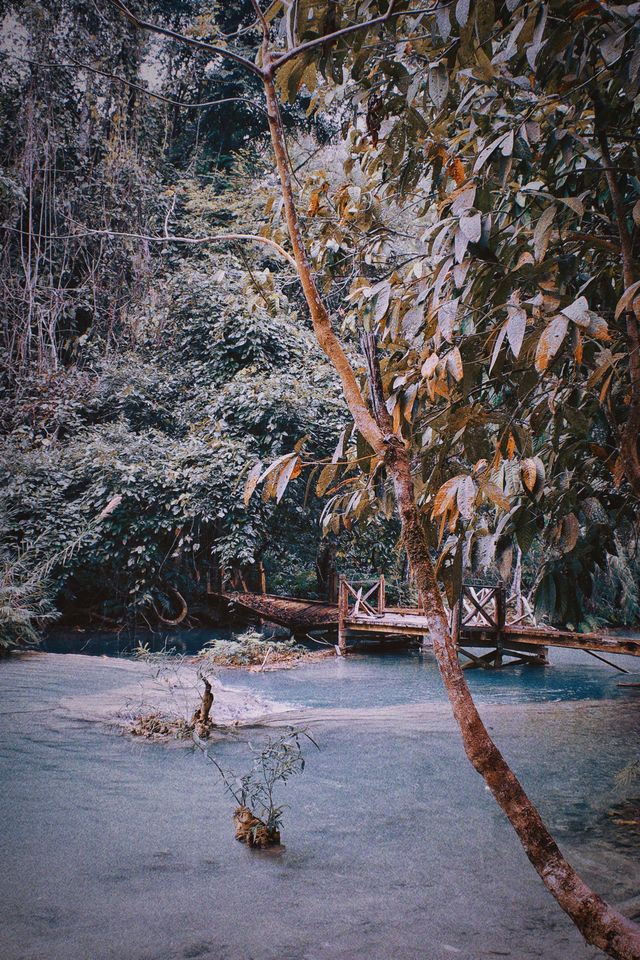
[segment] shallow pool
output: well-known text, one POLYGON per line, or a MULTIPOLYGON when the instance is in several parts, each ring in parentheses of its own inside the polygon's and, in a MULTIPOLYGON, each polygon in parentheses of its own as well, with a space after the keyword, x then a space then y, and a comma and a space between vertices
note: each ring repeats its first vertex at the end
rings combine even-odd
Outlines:
MULTIPOLYGON (((287 790, 282 854, 254 853, 233 840, 230 799, 199 751, 130 740, 98 725, 71 719, 61 704, 66 697, 119 688, 127 673, 117 660, 57 656, 29 657, 0 664, 0 788, 2 795, 0 898, 4 921, 0 930, 0 955, 7 960, 355 960, 474 960, 497 956, 589 960, 600 955, 586 946, 536 878, 508 824, 465 758, 458 737, 443 708, 443 694, 432 657, 414 654, 329 661, 284 672, 257 674, 223 671, 223 682, 247 687, 267 697, 318 709, 312 732, 321 750, 307 749, 307 769, 287 790), (323 707, 368 708, 372 722, 356 712, 336 722, 323 707), (419 724, 408 705, 425 704, 419 724)), ((489 727, 571 859, 600 893, 640 917, 640 838, 635 830, 616 823, 628 794, 616 788, 614 775, 637 754, 640 717, 638 690, 616 687, 622 676, 564 653, 552 668, 468 675, 489 727)), ((246 765, 248 737, 257 742, 263 734, 252 728, 211 746, 222 764, 240 770, 246 765)))

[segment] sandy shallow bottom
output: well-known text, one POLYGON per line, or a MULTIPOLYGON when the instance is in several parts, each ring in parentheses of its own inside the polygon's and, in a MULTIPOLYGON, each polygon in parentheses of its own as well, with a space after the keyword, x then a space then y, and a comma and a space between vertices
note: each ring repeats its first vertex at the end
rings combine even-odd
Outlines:
MULTIPOLYGON (((321 750, 307 750, 307 769, 286 790, 285 850, 276 856, 253 852, 232 840, 232 802, 199 750, 184 745, 179 749, 124 736, 118 727, 130 714, 176 696, 147 664, 69 655, 39 654, 0 664, 0 786, 3 814, 0 829, 1 956, 7 960, 355 960, 474 960, 495 956, 589 960, 601 955, 587 947, 535 877, 511 830, 465 758, 445 702, 435 697, 418 701, 419 677, 411 660, 388 663, 385 678, 395 670, 401 687, 382 694, 374 681, 384 672, 376 658, 315 665, 306 703, 304 667, 281 678, 225 674, 216 692, 216 718, 232 726, 209 747, 224 766, 242 770, 247 761, 247 740, 256 743, 267 729, 289 723, 309 725, 321 750), (404 677, 408 702, 402 703, 404 677)), ((611 811, 626 798, 615 786, 615 773, 639 752, 640 697, 624 690, 619 698, 508 702, 502 697, 480 704, 484 718, 565 850, 590 883, 631 915, 640 916, 640 835, 616 823, 611 811)), ((560 684, 563 666, 526 682, 541 687, 560 684)), ((190 675, 177 698, 188 712, 197 696, 190 675)), ((437 684, 434 666, 423 666, 426 690, 437 684)))

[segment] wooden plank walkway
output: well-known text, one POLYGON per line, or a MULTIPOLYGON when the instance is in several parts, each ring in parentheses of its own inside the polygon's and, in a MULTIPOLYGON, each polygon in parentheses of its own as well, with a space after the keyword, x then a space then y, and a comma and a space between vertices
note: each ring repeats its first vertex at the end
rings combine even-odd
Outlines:
MULTIPOLYGON (((547 648, 551 646, 584 650, 597 654, 619 654, 640 656, 640 640, 540 627, 536 624, 531 610, 524 601, 524 612, 516 610, 510 622, 507 598, 503 586, 479 587, 465 583, 452 615, 452 627, 465 667, 495 668, 512 663, 542 664, 547 662, 547 648), (485 649, 486 653, 473 652, 485 649)), ((265 594, 242 592, 215 594, 217 598, 266 620, 291 629, 295 634, 316 630, 337 630, 339 651, 345 655, 349 640, 367 637, 428 637, 429 631, 426 615, 418 608, 389 607, 386 603, 385 577, 381 576, 374 581, 350 582, 340 577, 338 604, 265 594)))
POLYGON ((237 607, 258 615, 265 620, 288 628, 295 632, 299 632, 322 628, 338 628, 338 606, 334 603, 305 600, 296 598, 246 592, 210 594, 218 599, 226 602, 232 607, 237 607))

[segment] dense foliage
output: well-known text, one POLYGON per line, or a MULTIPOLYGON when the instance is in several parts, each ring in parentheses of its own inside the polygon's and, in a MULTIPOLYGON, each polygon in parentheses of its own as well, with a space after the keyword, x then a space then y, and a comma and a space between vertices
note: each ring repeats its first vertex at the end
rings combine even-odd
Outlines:
MULTIPOLYGON (((257 501, 245 508, 241 496, 243 475, 258 456, 267 461, 289 450, 301 437, 318 456, 331 452, 345 415, 332 378, 308 330, 293 289, 267 251, 164 245, 116 234, 158 235, 166 218, 173 232, 189 237, 205 236, 233 215, 248 217, 265 190, 262 147, 231 157, 228 149, 241 146, 215 123, 219 106, 195 132, 187 111, 173 110, 116 80, 121 76, 145 86, 140 76, 151 59, 162 72, 162 89, 206 98, 207 77, 177 50, 168 63, 126 32, 117 19, 104 30, 103 16, 70 3, 51 3, 42 8, 11 6, 4 24, 15 43, 3 56, 5 68, 0 92, 3 249, 3 439, 0 451, 2 529, 8 567, 2 592, 8 620, 19 590, 26 596, 38 571, 47 566, 50 593, 68 617, 97 616, 108 624, 133 608, 153 622, 157 611, 173 616, 177 588, 189 601, 237 570, 249 579, 258 558, 266 561, 268 577, 280 586, 318 589, 314 570, 320 537, 317 498, 304 492, 277 508, 257 501), (100 525, 91 523, 115 497, 118 505, 100 525), (17 124, 17 108, 23 102, 29 122, 17 124), (92 68, 77 69, 80 54, 92 68)), ((238 79, 217 76, 231 96, 238 79)), ((25 618, 19 636, 32 637, 25 618)))
MULTIPOLYGON (((287 246, 258 82, 234 62, 132 29, 116 10, 50 0, 38 7, 4 3, 6 44, 0 88, 0 209, 5 240, 2 257, 4 364, 3 525, 10 552, 32 545, 38 558, 59 551, 118 494, 122 503, 53 574, 61 605, 119 616, 126 605, 171 607, 171 587, 196 594, 219 563, 242 570, 265 558, 274 586, 314 592, 321 503, 323 530, 336 539, 341 566, 402 572, 391 492, 381 461, 348 425, 333 379, 312 339, 291 267, 266 246, 163 243, 166 234, 192 239, 227 232, 259 232, 287 246), (241 500, 242 483, 255 463, 250 488, 262 480, 265 499, 241 500)), ((294 183, 319 281, 354 357, 364 330, 377 335, 388 409, 412 450, 421 504, 451 599, 465 571, 520 578, 519 556, 540 613, 578 624, 587 612, 633 620, 639 599, 627 585, 637 566, 637 419, 640 415, 636 308, 623 248, 629 247, 635 271, 640 213, 637 104, 640 75, 638 4, 464 1, 416 6, 402 0, 385 23, 291 58, 277 75, 290 136, 294 183), (611 576, 620 593, 611 603, 611 576)), ((193 3, 140 5, 155 21, 254 57, 260 44, 250 5, 193 3)), ((282 50, 387 11, 387 3, 299 2, 268 7, 282 50)))
MULTIPOLYGON (((615 556, 633 568, 637 554, 640 407, 638 229, 640 225, 640 161, 637 136, 640 77, 640 6, 635 4, 462 1, 432 4, 411 15, 412 3, 395 3, 393 18, 368 30, 345 34, 328 49, 316 45, 287 61, 277 76, 284 97, 294 101, 300 90, 313 91, 313 109, 339 111, 340 178, 319 167, 308 176, 299 198, 314 240, 311 249, 325 289, 335 284, 346 293, 345 331, 373 330, 379 337, 388 411, 412 449, 421 482, 419 496, 452 598, 464 570, 481 571, 494 563, 504 579, 510 579, 518 552, 529 555, 538 612, 577 624, 594 601, 594 582, 615 556)), ((393 509, 381 457, 367 458, 361 437, 347 455, 366 470, 348 475, 326 507, 327 525, 393 509)), ((388 4, 297 4, 293 42, 301 43, 384 12, 388 4)))

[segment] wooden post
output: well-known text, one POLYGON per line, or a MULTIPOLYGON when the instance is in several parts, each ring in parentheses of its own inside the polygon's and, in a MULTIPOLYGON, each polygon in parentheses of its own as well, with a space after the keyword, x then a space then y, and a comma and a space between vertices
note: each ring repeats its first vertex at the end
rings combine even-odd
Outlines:
POLYGON ((265 569, 263 561, 259 561, 258 566, 259 579, 260 587, 260 591, 264 596, 267 592, 266 585, 266 576, 265 569))
POLYGON ((348 595, 344 576, 339 576, 338 601, 338 648, 340 655, 346 655, 346 627, 345 623, 348 611, 348 595))
POLYGON ((495 618, 497 626, 496 635, 496 652, 494 662, 495 667, 502 666, 502 655, 506 614, 506 591, 504 585, 501 580, 494 591, 495 605, 495 618))
POLYGON ((386 602, 386 596, 385 577, 382 573, 379 578, 378 601, 378 613, 384 613, 386 602))

